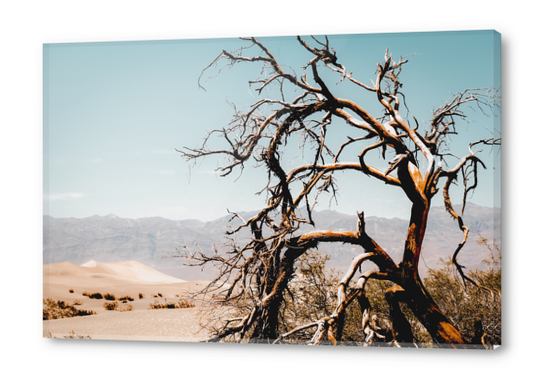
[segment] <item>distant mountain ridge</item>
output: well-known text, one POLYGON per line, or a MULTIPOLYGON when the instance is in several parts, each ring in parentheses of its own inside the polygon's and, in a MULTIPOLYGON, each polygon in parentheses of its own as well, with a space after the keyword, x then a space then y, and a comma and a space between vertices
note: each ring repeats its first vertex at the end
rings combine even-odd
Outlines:
MULTIPOLYGON (((165 273, 185 280, 210 279, 214 274, 213 270, 204 270, 183 266, 184 261, 179 258, 167 258, 168 253, 174 253, 182 244, 192 249, 200 248, 204 251, 211 252, 215 243, 220 252, 225 241, 225 233, 228 229, 229 215, 212 221, 186 220, 175 221, 159 217, 128 219, 113 215, 95 216, 85 218, 56 218, 44 215, 44 243, 43 258, 44 264, 66 262, 82 264, 91 260, 103 262, 136 261, 165 273)), ((420 270, 423 276, 429 268, 435 268, 440 258, 448 260, 463 237, 456 223, 443 207, 433 207, 430 214, 420 265, 420 270)), ((465 209, 464 222, 470 229, 469 239, 460 256, 460 262, 470 269, 483 268, 482 260, 487 256, 487 250, 475 244, 479 234, 490 240, 500 238, 500 208, 484 207, 469 203, 465 209)), ((366 226, 368 233, 396 262, 400 261, 409 221, 396 218, 390 219, 375 217, 366 217, 366 226)), ((357 216, 344 214, 334 211, 326 210, 314 213, 313 217, 317 230, 356 230, 357 216)), ((344 270, 355 256, 362 252, 361 247, 345 244, 321 243, 318 250, 330 256, 329 267, 344 270)), ((311 225, 301 227, 300 233, 314 229, 311 225)), ((255 212, 242 212, 241 217, 250 218, 255 212)), ((237 236, 241 239, 250 237, 246 231, 237 236)))

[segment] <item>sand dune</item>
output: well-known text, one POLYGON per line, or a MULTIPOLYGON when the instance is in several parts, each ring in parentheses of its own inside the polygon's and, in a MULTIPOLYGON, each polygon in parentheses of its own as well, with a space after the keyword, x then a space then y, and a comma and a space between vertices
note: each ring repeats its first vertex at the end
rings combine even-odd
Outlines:
MULTIPOLYGON (((137 282, 156 283, 181 283, 186 281, 179 279, 170 276, 155 270, 135 261, 108 263, 100 263, 92 260, 80 266, 87 268, 92 268, 95 272, 100 271, 105 274, 124 279, 137 282)), ((97 275, 96 273, 92 275, 97 275)))
POLYGON ((97 315, 43 321, 43 334, 47 337, 61 337, 73 332, 79 335, 85 335, 95 339, 130 339, 176 341, 200 341, 207 338, 207 334, 200 330, 200 321, 205 322, 200 313, 201 297, 193 297, 209 283, 204 281, 185 281, 167 275, 134 261, 109 263, 90 261, 81 266, 66 262, 43 265, 43 297, 72 303, 76 300, 83 302, 76 308, 95 311, 97 315), (120 308, 132 307, 132 311, 123 312, 106 310, 103 306, 106 299, 91 299, 82 293, 92 293, 96 292, 113 294, 117 297, 128 296, 135 300, 123 303, 117 300, 120 308), (192 299, 196 307, 184 309, 149 309, 150 304, 156 302, 162 303, 176 302, 182 299, 192 299))
POLYGON ((110 263, 102 263, 92 260, 80 266, 67 262, 44 265, 44 274, 53 275, 75 275, 80 277, 97 278, 106 278, 122 280, 141 283, 181 283, 186 281, 176 278, 170 276, 148 267, 135 261, 118 262, 110 263))

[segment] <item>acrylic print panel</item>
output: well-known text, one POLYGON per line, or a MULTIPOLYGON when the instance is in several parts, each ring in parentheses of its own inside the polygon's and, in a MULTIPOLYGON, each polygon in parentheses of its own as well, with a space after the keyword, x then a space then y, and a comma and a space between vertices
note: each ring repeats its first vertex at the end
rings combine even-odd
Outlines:
POLYGON ((446 32, 92 43, 49 44, 44 46, 44 232, 43 332, 45 337, 102 339, 287 344, 490 349, 501 345, 500 196, 500 35, 493 31, 446 32))

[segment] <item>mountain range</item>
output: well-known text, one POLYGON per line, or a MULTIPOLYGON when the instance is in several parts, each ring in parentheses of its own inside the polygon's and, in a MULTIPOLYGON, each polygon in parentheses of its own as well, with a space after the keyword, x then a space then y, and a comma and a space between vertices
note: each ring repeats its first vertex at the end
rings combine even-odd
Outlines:
MULTIPOLYGON (((193 250, 200 249, 208 254, 212 254, 213 245, 220 251, 224 251, 225 233, 229 228, 230 215, 212 221, 204 222, 192 219, 177 221, 159 217, 132 219, 122 218, 114 215, 96 216, 85 218, 55 218, 44 215, 43 224, 44 231, 43 264, 66 262, 82 264, 91 260, 103 262, 136 261, 172 276, 186 280, 210 280, 215 272, 212 268, 202 271, 200 267, 187 267, 183 259, 169 257, 184 245, 193 250)), ((455 220, 441 207, 432 207, 430 214, 419 267, 421 275, 425 276, 429 268, 438 268, 440 258, 448 261, 463 236, 455 220)), ((482 260, 487 257, 487 248, 477 245, 478 234, 490 240, 500 241, 500 208, 490 208, 467 203, 463 220, 470 229, 469 238, 459 256, 459 261, 468 269, 484 269, 482 260)), ((408 220, 394 218, 365 217, 367 232, 396 262, 400 261, 408 225, 408 220)), ((327 266, 341 271, 346 269, 354 257, 362 252, 362 248, 347 244, 321 243, 318 250, 330 256, 327 266)), ((312 214, 317 230, 356 230, 357 216, 343 214, 335 211, 325 210, 312 214)), ((242 232, 237 237, 238 241, 248 238, 247 232, 242 232)), ((311 225, 305 225, 299 232, 315 230, 311 225)), ((245 219, 250 218, 255 212, 239 213, 245 219)))

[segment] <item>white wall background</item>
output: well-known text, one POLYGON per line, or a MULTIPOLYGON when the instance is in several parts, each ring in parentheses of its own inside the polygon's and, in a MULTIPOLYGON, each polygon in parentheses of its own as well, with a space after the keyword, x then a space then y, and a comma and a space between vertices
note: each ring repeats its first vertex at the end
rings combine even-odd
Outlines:
POLYGON ((10 377, 69 377, 88 378, 100 376, 149 377, 153 375, 202 378, 209 377, 330 377, 334 375, 377 375, 389 370, 385 377, 423 377, 436 373, 441 378, 474 377, 536 376, 539 371, 536 351, 539 329, 537 324, 540 307, 535 287, 540 277, 541 251, 536 244, 540 211, 537 186, 539 182, 537 132, 542 126, 538 117, 541 61, 539 12, 532 1, 520 0, 509 2, 458 0, 451 2, 389 0, 376 2, 344 0, 340 2, 276 0, 271 2, 244 0, 203 2, 163 1, 22 1, 2 2, 0 9, 0 230, 1 257, 0 318, 3 371, 10 377), (41 296, 42 92, 42 44, 56 42, 168 39, 255 35, 323 34, 455 30, 494 29, 502 33, 503 51, 503 247, 504 283, 503 348, 492 352, 471 352, 289 347, 178 344, 166 343, 47 340, 41 338, 41 296))

